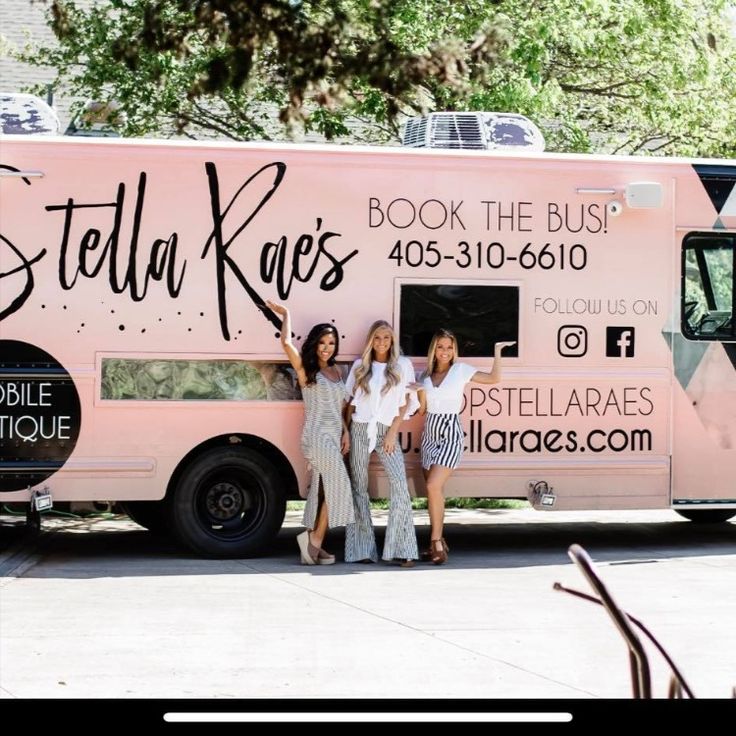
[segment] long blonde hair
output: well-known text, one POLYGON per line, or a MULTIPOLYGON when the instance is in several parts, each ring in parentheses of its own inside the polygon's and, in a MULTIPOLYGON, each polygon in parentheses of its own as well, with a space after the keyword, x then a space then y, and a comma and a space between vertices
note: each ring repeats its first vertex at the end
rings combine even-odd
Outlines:
POLYGON ((380 394, 384 394, 401 382, 401 372, 398 364, 399 350, 395 334, 391 325, 386 320, 376 320, 369 329, 361 359, 361 363, 356 370, 355 374, 356 386, 362 389, 366 394, 370 394, 370 380, 372 376, 373 349, 372 345, 375 334, 378 330, 384 328, 390 330, 392 340, 385 372, 385 382, 380 394))
POLYGON ((433 335, 428 351, 427 367, 422 377, 431 377, 434 371, 436 359, 435 355, 437 343, 440 339, 447 338, 452 341, 453 349, 453 358, 450 362, 450 368, 458 358, 458 345, 456 337, 452 332, 444 328, 440 328, 433 335))

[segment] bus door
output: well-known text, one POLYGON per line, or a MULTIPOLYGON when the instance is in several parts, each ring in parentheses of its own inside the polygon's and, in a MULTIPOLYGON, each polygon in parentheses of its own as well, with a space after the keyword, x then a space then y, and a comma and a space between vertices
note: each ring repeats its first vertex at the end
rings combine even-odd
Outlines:
POLYGON ((673 329, 673 355, 675 380, 673 384, 673 507, 678 510, 693 511, 732 508, 736 514, 736 374, 736 333, 733 316, 736 309, 736 292, 734 285, 735 232, 685 232, 680 242, 680 324, 673 329))

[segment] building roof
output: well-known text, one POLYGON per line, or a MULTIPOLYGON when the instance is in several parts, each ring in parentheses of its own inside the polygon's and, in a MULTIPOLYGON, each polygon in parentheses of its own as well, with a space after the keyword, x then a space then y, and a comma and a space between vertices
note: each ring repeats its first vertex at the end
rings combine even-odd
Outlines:
MULTIPOLYGON (((0 45, 0 92, 25 92, 32 86, 40 83, 49 84, 55 79, 55 71, 22 63, 10 57, 9 53, 22 50, 30 43, 34 45, 53 43, 55 38, 45 19, 46 14, 49 10, 49 5, 38 0, 1 0, 0 5, 0 37, 3 41, 0 45)), ((75 101, 64 89, 54 90, 52 104, 61 122, 61 129, 65 130, 71 118, 70 108, 75 101)), ((92 5, 91 0, 77 0, 78 6, 92 5)))

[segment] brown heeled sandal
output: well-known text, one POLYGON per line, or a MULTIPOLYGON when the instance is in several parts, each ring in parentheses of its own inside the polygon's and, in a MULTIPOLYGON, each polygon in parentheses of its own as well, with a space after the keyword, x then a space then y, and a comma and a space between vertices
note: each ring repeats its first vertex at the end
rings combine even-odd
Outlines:
POLYGON ((443 564, 448 561, 448 556, 449 548, 444 538, 431 540, 431 556, 430 558, 432 563, 436 565, 443 564))
MULTIPOLYGON (((428 547, 428 548, 420 553, 420 560, 424 562, 432 562, 433 552, 432 541, 428 547)), ((449 553, 449 547, 443 537, 438 541, 442 541, 443 547, 445 553, 449 553)))
POLYGON ((449 554, 449 546, 444 538, 440 538, 440 540, 434 540, 430 541, 428 548, 420 553, 420 560, 424 562, 431 562, 434 554, 432 541, 441 541, 443 546, 444 552, 449 554))

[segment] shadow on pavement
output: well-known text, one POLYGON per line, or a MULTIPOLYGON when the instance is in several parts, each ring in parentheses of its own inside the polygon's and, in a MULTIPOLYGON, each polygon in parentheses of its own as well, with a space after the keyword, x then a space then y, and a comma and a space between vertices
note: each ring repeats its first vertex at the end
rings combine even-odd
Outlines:
MULTIPOLYGON (((318 575, 351 574, 397 570, 394 566, 381 562, 376 565, 340 564, 345 534, 340 530, 331 532, 324 546, 338 555, 338 565, 307 567, 299 565, 295 537, 301 527, 290 526, 282 529, 273 545, 259 557, 233 560, 211 560, 198 558, 167 537, 154 535, 122 517, 111 520, 54 524, 36 538, 22 536, 22 528, 15 524, 0 523, 0 551, 16 555, 39 556, 38 562, 23 573, 24 577, 90 578, 204 574, 286 574, 300 572, 318 575)), ((733 555, 736 538, 736 523, 700 525, 685 521, 639 522, 531 521, 495 523, 494 517, 504 512, 484 513, 480 510, 463 516, 463 523, 447 523, 445 536, 450 546, 450 560, 444 567, 419 562, 408 574, 418 571, 449 571, 461 569, 502 569, 568 564, 567 549, 573 542, 584 546, 597 562, 626 564, 649 563, 667 559, 706 556, 733 555)), ((428 545, 428 527, 417 524, 420 551, 428 545)), ((382 546, 385 527, 378 525, 376 529, 379 551, 382 546)))

